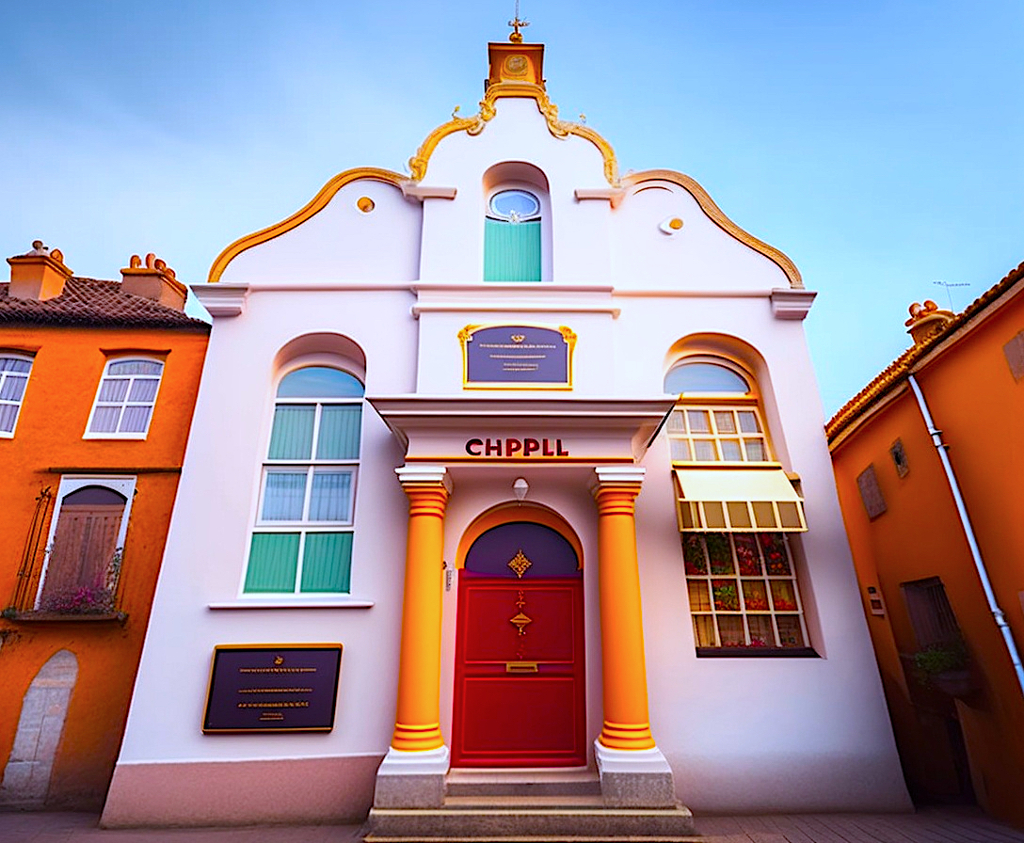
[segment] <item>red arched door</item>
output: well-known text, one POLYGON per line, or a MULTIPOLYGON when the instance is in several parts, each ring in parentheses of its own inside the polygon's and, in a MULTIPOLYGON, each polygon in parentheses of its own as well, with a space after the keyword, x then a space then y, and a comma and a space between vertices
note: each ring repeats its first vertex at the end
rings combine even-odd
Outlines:
POLYGON ((481 534, 469 549, 459 581, 452 747, 452 765, 498 767, 577 766, 586 765, 582 570, 575 552, 568 541, 552 528, 532 522, 513 522, 500 525, 481 534))

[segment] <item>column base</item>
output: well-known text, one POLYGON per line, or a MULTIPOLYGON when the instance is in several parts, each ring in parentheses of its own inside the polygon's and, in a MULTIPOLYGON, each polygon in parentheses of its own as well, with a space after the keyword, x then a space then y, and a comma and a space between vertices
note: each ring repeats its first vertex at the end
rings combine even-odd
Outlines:
POLYGON ((595 740, 595 755, 599 772, 602 796, 605 805, 611 807, 639 807, 648 808, 675 807, 677 803, 672 770, 659 748, 631 751, 611 749, 595 740))
POLYGON ((374 795, 374 808, 434 808, 443 806, 445 791, 445 778, 449 768, 449 750, 446 745, 436 749, 412 752, 390 748, 377 771, 374 795))

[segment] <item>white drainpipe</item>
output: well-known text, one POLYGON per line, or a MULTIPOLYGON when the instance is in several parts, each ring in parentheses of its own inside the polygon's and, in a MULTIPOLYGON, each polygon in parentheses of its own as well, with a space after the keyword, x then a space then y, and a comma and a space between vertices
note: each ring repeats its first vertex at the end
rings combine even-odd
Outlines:
POLYGON ((1012 631, 1003 612, 998 605, 990 582, 962 496, 947 453, 947 447, 942 440, 942 432, 936 428, 921 390, 914 376, 909 374, 908 380, 944 469, 980 580, 992 615, 1002 635, 1019 683, 1024 693, 1024 666, 1012 635, 1012 631))

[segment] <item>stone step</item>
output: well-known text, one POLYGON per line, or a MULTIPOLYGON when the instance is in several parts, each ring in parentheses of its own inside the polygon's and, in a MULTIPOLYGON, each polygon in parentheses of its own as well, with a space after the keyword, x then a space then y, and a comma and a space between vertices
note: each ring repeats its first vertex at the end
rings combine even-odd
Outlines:
MULTIPOLYGON (((444 843, 710 843, 709 838, 697 836, 659 835, 600 836, 596 835, 579 836, 575 835, 530 835, 496 836, 491 835, 482 837, 451 836, 443 838, 444 843)), ((371 834, 362 839, 367 843, 431 843, 431 838, 383 836, 371 834)))
POLYGON ((446 796, 443 808, 453 810, 488 809, 516 809, 535 808, 558 809, 596 809, 604 807, 603 797, 599 794, 538 794, 533 792, 525 794, 499 794, 460 796, 446 796))
POLYGON ((601 789, 597 773, 586 769, 578 770, 471 771, 453 770, 446 777, 446 793, 450 796, 497 796, 600 795, 601 789))
POLYGON ((640 838, 656 841, 696 840, 691 812, 683 807, 659 809, 607 808, 593 805, 559 808, 528 805, 521 801, 513 807, 460 807, 433 809, 372 809, 369 816, 370 834, 364 839, 369 843, 397 843, 401 840, 430 841, 434 840, 497 841, 503 839, 521 841, 567 841, 634 840, 640 838))

